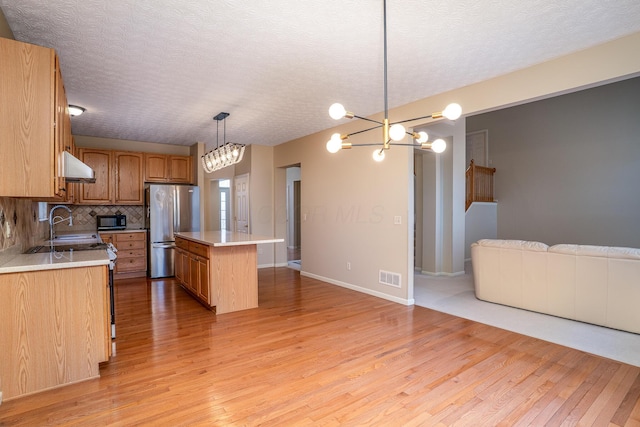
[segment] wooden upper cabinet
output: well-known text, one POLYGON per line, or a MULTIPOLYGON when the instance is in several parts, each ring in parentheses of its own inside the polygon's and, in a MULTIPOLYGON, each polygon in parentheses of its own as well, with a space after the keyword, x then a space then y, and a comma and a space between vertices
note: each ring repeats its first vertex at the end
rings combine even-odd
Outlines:
POLYGON ((82 148, 78 150, 80 159, 94 170, 96 177, 96 182, 91 184, 80 184, 81 189, 78 204, 90 204, 143 205, 144 201, 143 172, 143 163, 144 157, 142 153, 134 152, 103 150, 99 149, 82 148))
POLYGON ((168 165, 167 160, 167 156, 162 154, 144 154, 145 162, 145 182, 166 182, 168 165))
POLYGON ((193 177, 191 156, 181 156, 150 153, 145 153, 145 173, 144 182, 172 183, 192 183, 193 177))
POLYGON ((114 203, 119 204, 143 205, 144 201, 143 179, 144 157, 142 153, 130 152, 114 152, 115 168, 115 196, 114 203))
POLYGON ((113 199, 113 183, 111 170, 112 168, 112 151, 86 148, 82 148, 78 150, 80 160, 82 161, 94 170, 96 179, 96 183, 86 184, 80 184, 79 204, 111 204, 113 199))
POLYGON ((192 183, 192 175, 191 156, 169 156, 168 165, 169 163, 169 181, 177 183, 192 183))
POLYGON ((0 38, 0 87, 2 91, 0 98, 0 144, 2 151, 0 158, 0 167, 3 177, 0 181, 0 196, 19 197, 27 197, 37 200, 62 200, 65 194, 65 185, 62 168, 62 151, 67 144, 60 139, 72 135, 61 128, 68 124, 68 112, 62 79, 54 50, 5 38, 0 38))

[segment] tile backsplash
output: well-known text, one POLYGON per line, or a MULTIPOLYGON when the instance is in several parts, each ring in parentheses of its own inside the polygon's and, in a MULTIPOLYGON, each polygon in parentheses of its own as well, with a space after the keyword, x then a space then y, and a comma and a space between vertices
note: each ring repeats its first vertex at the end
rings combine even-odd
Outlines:
MULTIPOLYGON (((32 200, 4 197, 0 197, 0 257, 16 255, 33 246, 38 245, 49 239, 49 221, 38 221, 38 204, 32 200)), ((123 214, 127 216, 127 227, 133 229, 144 229, 144 206, 120 206, 102 205, 98 206, 80 205, 67 205, 72 209, 73 226, 69 227, 67 222, 55 225, 56 233, 96 231, 97 227, 96 220, 97 215, 123 214)), ((50 202, 47 207, 47 213, 55 204, 50 202)), ((55 213, 66 217, 66 213, 61 210, 55 213)))
POLYGON ((56 230, 65 231, 96 231, 97 227, 96 220, 96 215, 107 215, 122 214, 127 216, 127 227, 133 229, 139 229, 144 228, 144 210, 143 206, 124 206, 102 205, 95 206, 76 205, 71 206, 73 218, 73 226, 70 228, 62 224, 60 229, 56 227, 56 230))
POLYGON ((0 255, 11 255, 20 253, 30 247, 40 243, 46 239, 49 233, 49 229, 48 222, 42 222, 38 221, 38 204, 27 199, 21 199, 4 197, 0 197, 0 255))

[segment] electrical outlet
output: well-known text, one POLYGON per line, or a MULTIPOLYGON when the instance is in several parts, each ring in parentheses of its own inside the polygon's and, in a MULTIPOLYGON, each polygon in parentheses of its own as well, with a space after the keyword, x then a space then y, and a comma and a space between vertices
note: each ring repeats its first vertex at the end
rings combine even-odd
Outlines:
POLYGON ((346 264, 346 269, 350 271, 351 269, 351 264, 352 263, 348 262, 346 264))
POLYGON ((2 403, 2 391, 0 391, 0 406, 2 403))
POLYGON ((400 225, 402 222, 402 217, 400 216, 394 216, 394 224, 396 225, 400 225))

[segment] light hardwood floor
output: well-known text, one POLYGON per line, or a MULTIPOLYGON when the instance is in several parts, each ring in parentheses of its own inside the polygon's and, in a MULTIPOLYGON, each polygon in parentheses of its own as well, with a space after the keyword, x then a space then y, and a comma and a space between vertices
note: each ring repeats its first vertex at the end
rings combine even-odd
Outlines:
POLYGON ((116 283, 117 327, 116 354, 101 369, 101 378, 5 402, 0 407, 0 425, 250 425, 359 425, 409 426, 414 425, 467 425, 474 426, 551 425, 640 426, 640 368, 635 367, 421 307, 407 307, 308 278, 289 268, 259 270, 260 308, 215 316, 197 303, 172 280, 133 279, 116 283))

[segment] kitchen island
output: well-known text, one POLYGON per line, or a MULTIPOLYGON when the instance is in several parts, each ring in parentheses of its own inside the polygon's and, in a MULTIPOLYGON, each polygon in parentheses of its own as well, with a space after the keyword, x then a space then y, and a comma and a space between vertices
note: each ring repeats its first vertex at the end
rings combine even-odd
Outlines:
POLYGON ((185 289, 205 305, 220 314, 258 307, 257 248, 257 244, 285 242, 283 238, 274 238, 249 234, 224 231, 206 231, 202 232, 183 232, 175 233, 176 241, 175 275, 185 289))

